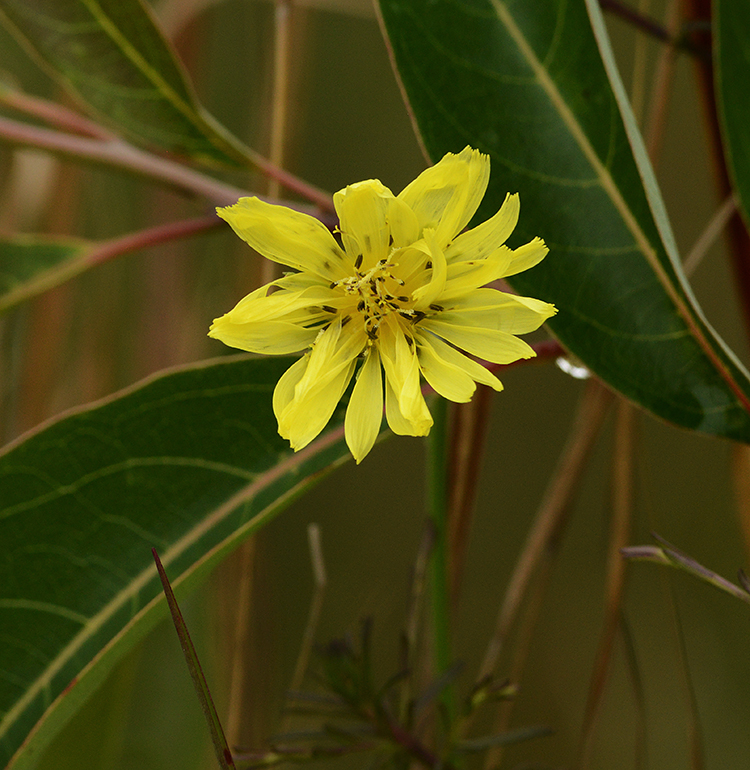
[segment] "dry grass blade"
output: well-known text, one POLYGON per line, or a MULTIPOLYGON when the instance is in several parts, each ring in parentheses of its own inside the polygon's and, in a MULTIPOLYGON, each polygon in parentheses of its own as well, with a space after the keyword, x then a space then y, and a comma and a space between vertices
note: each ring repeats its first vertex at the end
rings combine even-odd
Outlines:
POLYGON ((177 633, 200 704, 208 725, 216 756, 220 766, 224 770, 234 769, 235 765, 229 748, 214 704, 195 649, 190 637, 188 630, 163 566, 154 547, 152 552, 177 633))

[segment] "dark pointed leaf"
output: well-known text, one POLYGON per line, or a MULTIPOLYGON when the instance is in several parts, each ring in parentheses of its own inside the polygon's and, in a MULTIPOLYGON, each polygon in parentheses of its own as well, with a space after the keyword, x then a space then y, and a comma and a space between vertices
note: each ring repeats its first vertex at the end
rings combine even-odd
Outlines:
POLYGON ((338 415, 327 433, 296 455, 279 436, 271 407, 271 390, 291 360, 238 357, 182 369, 153 379, 86 409, 78 410, 35 431, 0 454, 0 648, 0 763, 16 769, 32 767, 35 757, 115 663, 167 611, 150 551, 156 546, 178 592, 185 582, 203 575, 245 537, 264 524, 315 478, 347 457, 338 415))
POLYGON ((704 319, 684 279, 658 191, 618 77, 597 2, 588 2, 597 37, 582 2, 509 3, 502 0, 470 0, 460 4, 410 0, 380 0, 381 12, 396 65, 424 144, 433 160, 469 144, 491 155, 493 177, 478 218, 486 218, 498 209, 507 191, 521 193, 522 214, 516 238, 544 237, 552 252, 538 267, 511 280, 521 292, 556 303, 560 313, 548 324, 561 341, 601 378, 629 398, 667 420, 695 430, 750 442, 749 376, 704 319))
POLYGON ((141 0, 0 0, 0 17, 41 64, 79 99, 87 110, 107 124, 115 127, 135 141, 197 159, 236 163, 248 163, 248 151, 201 107, 183 70, 169 44, 161 33, 150 11, 141 0))

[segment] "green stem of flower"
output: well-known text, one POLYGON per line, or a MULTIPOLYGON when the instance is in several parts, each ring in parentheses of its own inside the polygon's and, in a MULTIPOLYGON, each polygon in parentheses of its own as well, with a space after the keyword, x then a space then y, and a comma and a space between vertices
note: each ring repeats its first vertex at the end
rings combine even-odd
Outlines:
MULTIPOLYGON (((429 576, 432 612, 432 631, 436 676, 440 677, 449 669, 452 662, 451 646, 450 599, 448 575, 448 524, 447 520, 448 506, 447 462, 448 411, 446 399, 438 397, 435 401, 432 410, 434 422, 428 441, 427 468, 429 513, 434 529, 434 543, 430 560, 429 576)), ((453 687, 449 684, 445 689, 441 699, 452 725, 455 715, 455 702, 453 687)))

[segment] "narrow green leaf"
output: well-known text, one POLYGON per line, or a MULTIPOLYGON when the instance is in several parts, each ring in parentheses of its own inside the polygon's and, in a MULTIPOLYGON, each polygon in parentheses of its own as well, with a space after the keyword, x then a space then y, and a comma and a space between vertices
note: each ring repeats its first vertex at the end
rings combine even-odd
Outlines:
POLYGON ((41 64, 79 99, 87 110, 108 125, 114 126, 135 141, 197 159, 245 164, 249 162, 249 150, 213 119, 199 104, 185 73, 146 5, 140 0, 0 0, 0 17, 41 64))
POLYGON ((87 268, 86 254, 91 245, 81 240, 49 238, 38 236, 16 236, 11 239, 0 240, 0 313, 65 281, 87 268))
POLYGON ((0 458, 0 764, 16 769, 33 767, 33 760, 115 663, 167 612, 150 549, 157 548, 178 592, 186 582, 202 576, 246 536, 266 523, 320 474, 348 458, 339 413, 328 432, 296 455, 279 436, 271 407, 271 392, 290 359, 256 359, 240 356, 174 371, 48 424, 6 449, 0 458))
POLYGON ((722 126, 725 154, 733 183, 746 224, 750 227, 750 122, 747 109, 748 78, 750 78, 750 4, 736 1, 715 0, 712 6, 712 27, 714 50, 714 63, 717 103, 722 126))
POLYGON ((548 323, 561 342, 611 386, 659 416, 691 429, 750 442, 750 383, 746 372, 704 319, 683 276, 659 193, 622 91, 597 3, 587 0, 597 37, 583 3, 560 0, 538 3, 468 0, 460 5, 419 0, 380 0, 381 12, 397 69, 425 146, 433 160, 469 144, 491 155, 493 177, 478 218, 485 219, 498 209, 507 191, 521 193, 522 214, 516 236, 520 241, 538 234, 546 239, 552 253, 538 266, 511 279, 519 291, 556 303, 560 313, 548 323))
POLYGON ((662 546, 632 546, 621 549, 623 556, 634 561, 647 561, 680 569, 738 599, 750 605, 750 594, 747 589, 747 579, 744 573, 740 569, 739 576, 742 587, 736 585, 702 565, 693 558, 682 552, 659 537, 655 536, 662 546))

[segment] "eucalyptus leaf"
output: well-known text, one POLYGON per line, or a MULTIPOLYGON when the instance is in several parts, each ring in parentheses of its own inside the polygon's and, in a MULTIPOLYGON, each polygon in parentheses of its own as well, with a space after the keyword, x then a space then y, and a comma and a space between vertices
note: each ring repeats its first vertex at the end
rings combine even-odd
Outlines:
POLYGON ((380 9, 395 64, 426 150, 434 161, 469 144, 491 155, 492 178, 477 219, 485 219, 499 209, 507 191, 520 193, 522 212, 516 235, 519 243, 537 234, 547 241, 551 252, 539 266, 510 280, 519 291, 555 303, 560 312, 548 325, 564 345, 609 385, 664 419, 694 430, 750 442, 750 384, 746 371, 706 322, 685 280, 657 187, 624 95, 597 2, 582 3, 560 0, 538 3, 468 0, 460 4, 410 0, 380 0, 380 9))
POLYGON ((750 4, 721 0, 715 0, 712 6, 714 58, 717 104, 722 126, 725 154, 735 190, 746 224, 750 227, 750 122, 747 109, 747 87, 750 76, 750 4))
POLYGON ((149 9, 141 0, 0 0, 0 18, 44 68, 72 92, 90 113, 135 141, 192 158, 215 162, 248 164, 251 152, 210 116, 198 102, 186 75, 171 47, 159 29, 149 9))
POLYGON ((318 476, 348 458, 339 411, 326 434, 296 455, 278 435, 270 395, 290 359, 260 359, 238 356, 172 371, 47 424, 6 449, 0 457, 0 761, 15 770, 32 767, 38 754, 112 667, 167 611, 150 551, 156 547, 178 593, 209 570, 239 542, 267 522, 318 476))

